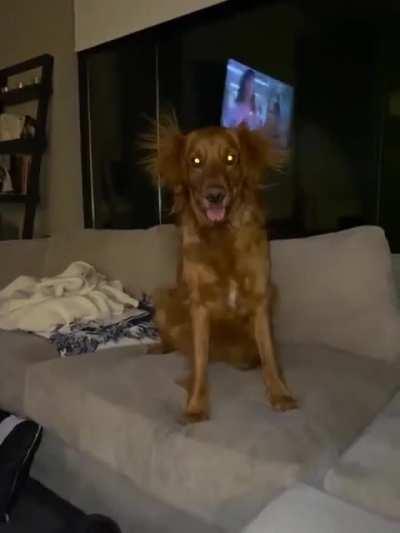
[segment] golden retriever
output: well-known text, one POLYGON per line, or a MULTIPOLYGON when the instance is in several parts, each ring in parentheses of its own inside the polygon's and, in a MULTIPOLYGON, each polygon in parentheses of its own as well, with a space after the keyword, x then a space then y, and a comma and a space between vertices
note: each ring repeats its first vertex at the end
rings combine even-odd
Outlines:
POLYGON ((189 394, 184 417, 189 423, 209 418, 209 402, 207 380, 208 360, 220 360, 244 369, 261 365, 262 374, 271 406, 281 411, 297 408, 297 403, 284 380, 278 361, 272 328, 272 313, 274 293, 270 278, 271 264, 260 185, 266 166, 276 166, 281 158, 261 133, 249 130, 243 126, 233 129, 213 127, 193 131, 185 136, 171 120, 161 126, 153 155, 150 159, 153 174, 173 193, 174 209, 181 227, 182 255, 176 289, 161 291, 156 298, 156 318, 165 350, 177 349, 187 355, 191 363, 191 372, 185 384, 189 394))

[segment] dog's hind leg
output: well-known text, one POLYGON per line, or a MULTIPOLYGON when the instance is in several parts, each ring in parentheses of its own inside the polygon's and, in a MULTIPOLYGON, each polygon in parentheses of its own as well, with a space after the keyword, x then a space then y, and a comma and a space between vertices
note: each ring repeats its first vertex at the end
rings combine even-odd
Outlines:
POLYGON ((175 350, 186 351, 191 338, 190 327, 190 319, 188 319, 188 311, 182 303, 182 298, 177 289, 159 290, 154 297, 156 313, 155 314, 155 323, 159 331, 161 342, 161 353, 167 353, 175 350))

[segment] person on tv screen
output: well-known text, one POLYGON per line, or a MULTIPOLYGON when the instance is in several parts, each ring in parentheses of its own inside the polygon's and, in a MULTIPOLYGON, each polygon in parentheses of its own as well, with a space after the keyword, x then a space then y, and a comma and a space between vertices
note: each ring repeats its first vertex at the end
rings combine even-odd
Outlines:
POLYGON ((229 127, 235 127, 245 123, 250 129, 255 129, 261 127, 262 123, 256 107, 256 100, 254 87, 255 81, 255 72, 250 69, 246 69, 242 75, 239 84, 239 90, 234 105, 229 111, 226 125, 229 127))

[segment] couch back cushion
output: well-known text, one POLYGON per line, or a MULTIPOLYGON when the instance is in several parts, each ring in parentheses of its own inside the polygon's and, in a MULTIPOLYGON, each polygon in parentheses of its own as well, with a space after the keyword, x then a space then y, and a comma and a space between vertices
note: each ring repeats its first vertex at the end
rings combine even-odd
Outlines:
POLYGON ((0 241, 0 256, 1 260, 0 269, 0 290, 6 286, 18 276, 22 274, 33 276, 39 276, 43 275, 45 263, 45 257, 48 244, 48 239, 34 239, 32 240, 20 240, 0 241))
POLYGON ((317 342, 360 354, 393 361, 400 352, 400 324, 390 250, 383 231, 379 228, 366 226, 335 233, 314 237, 273 242, 271 251, 273 278, 278 287, 280 296, 276 316, 276 335, 279 340, 302 343, 317 342))
POLYGON ((110 278, 120 280, 128 291, 135 293, 143 291, 150 293, 156 288, 174 285, 176 281, 178 241, 176 227, 169 225, 164 225, 145 230, 83 230, 78 232, 59 234, 51 239, 46 260, 46 275, 54 275, 61 272, 72 262, 78 260, 85 261, 93 265, 96 269, 110 278))
MULTIPOLYGON (((273 280, 279 290, 279 301, 275 317, 275 330, 278 340, 299 343, 319 343, 360 354, 391 361, 400 353, 400 320, 396 302, 391 255, 384 233, 380 228, 367 226, 325 235, 307 238, 272 241, 271 245, 273 280)), ((164 225, 145 230, 89 230, 56 236, 50 240, 46 264, 46 275, 53 275, 63 270, 72 261, 83 260, 92 264, 101 272, 112 278, 121 280, 127 289, 136 293, 143 291, 151 293, 156 288, 175 285, 176 279, 179 234, 174 226, 164 225)))

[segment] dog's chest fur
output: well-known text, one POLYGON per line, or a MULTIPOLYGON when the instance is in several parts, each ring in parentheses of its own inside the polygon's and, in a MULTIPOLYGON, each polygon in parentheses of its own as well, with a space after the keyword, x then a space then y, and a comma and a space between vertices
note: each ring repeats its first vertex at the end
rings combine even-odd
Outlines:
POLYGON ((246 227, 239 230, 215 230, 202 234, 187 231, 183 233, 183 282, 188 290, 189 297, 208 307, 212 314, 219 317, 246 315, 253 311, 259 300, 265 296, 267 285, 267 243, 265 234, 260 228, 246 227))

